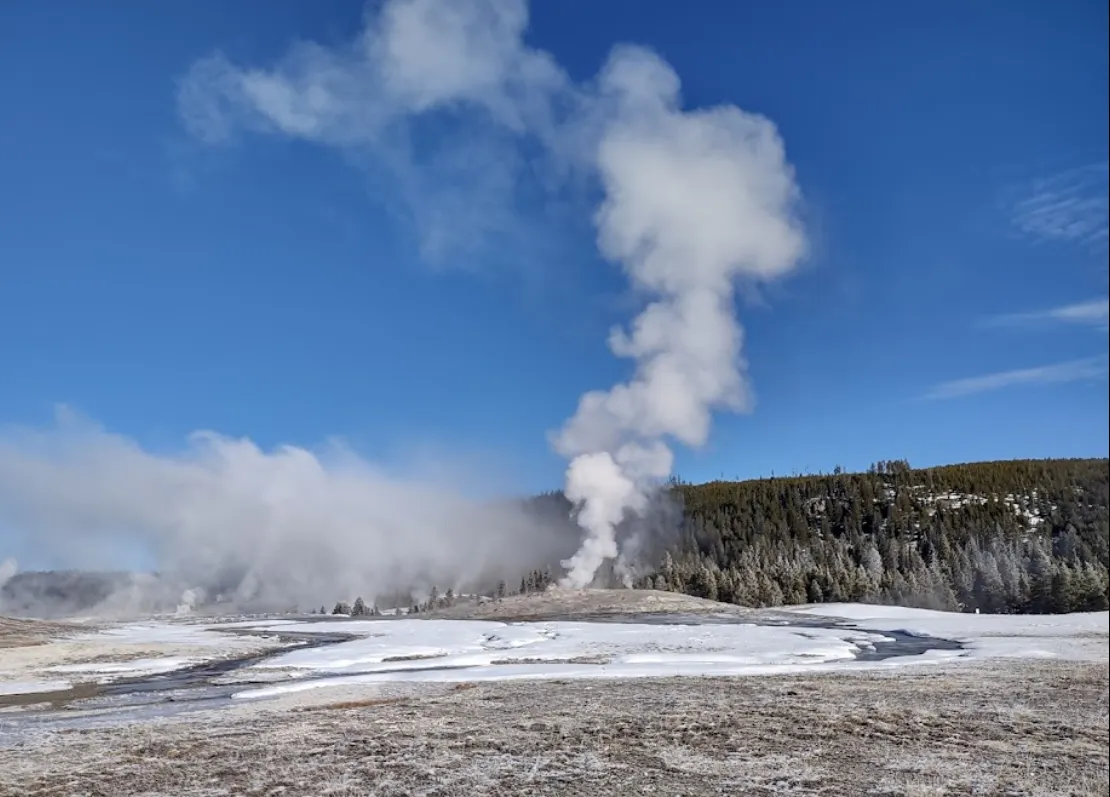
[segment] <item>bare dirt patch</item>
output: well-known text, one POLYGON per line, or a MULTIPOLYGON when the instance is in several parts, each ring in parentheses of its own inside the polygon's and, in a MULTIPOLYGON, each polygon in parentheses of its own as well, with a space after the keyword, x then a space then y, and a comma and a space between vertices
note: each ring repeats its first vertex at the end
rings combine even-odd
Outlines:
POLYGON ((415 661, 430 660, 444 658, 445 654, 439 653, 418 653, 412 654, 386 656, 381 659, 381 663, 393 663, 411 661, 415 661))
POLYGON ((500 600, 490 599, 483 602, 465 601, 426 614, 430 617, 451 619, 530 620, 572 619, 577 616, 656 614, 726 614, 736 616, 752 615, 752 610, 735 605, 716 602, 676 593, 651 590, 613 589, 566 589, 552 588, 540 593, 507 596, 500 600))
POLYGON ((320 705, 316 705, 308 706, 298 709, 299 711, 344 710, 385 706, 406 702, 407 698, 399 697, 392 698, 370 698, 359 700, 342 701, 320 705))
POLYGON ((62 636, 79 631, 87 631, 87 627, 71 625, 64 623, 0 617, 0 649, 40 645, 62 636))
POLYGON ((74 701, 94 697, 99 693, 99 685, 93 682, 82 682, 74 684, 67 688, 30 693, 0 694, 0 710, 23 709, 48 706, 52 708, 60 708, 74 701))
POLYGON ((290 713, 265 702, 182 721, 53 734, 0 752, 0 795, 196 797, 203 795, 312 795, 448 797, 692 795, 728 794, 775 795, 1086 795, 1105 794, 1108 775, 1108 669, 1106 663, 997 662, 939 669, 782 677, 471 684, 396 700, 380 691, 315 697, 341 710, 290 713))

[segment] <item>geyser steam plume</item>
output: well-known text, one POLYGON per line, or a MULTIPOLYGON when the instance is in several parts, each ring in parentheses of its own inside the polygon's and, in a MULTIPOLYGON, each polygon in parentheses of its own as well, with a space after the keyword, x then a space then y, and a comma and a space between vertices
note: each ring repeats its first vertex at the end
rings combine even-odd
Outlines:
POLYGON ((671 473, 673 458, 666 437, 695 447, 706 442, 713 408, 748 409, 751 401, 741 357, 743 333, 734 312, 734 283, 739 279, 764 280, 790 271, 804 252, 804 237, 792 211, 799 195, 773 123, 730 106, 690 112, 679 110, 679 79, 669 67, 647 52, 616 51, 599 79, 602 95, 612 99, 614 112, 603 129, 597 151, 597 164, 606 196, 596 216, 601 252, 623 266, 634 286, 656 297, 633 321, 630 332, 614 328, 608 341, 613 354, 635 360, 635 372, 630 381, 582 396, 576 413, 556 437, 557 449, 571 460, 566 477, 566 494, 580 507, 576 518, 588 534, 579 551, 567 562, 569 586, 587 586, 604 560, 618 556, 615 528, 627 514, 643 512, 650 491, 671 473))

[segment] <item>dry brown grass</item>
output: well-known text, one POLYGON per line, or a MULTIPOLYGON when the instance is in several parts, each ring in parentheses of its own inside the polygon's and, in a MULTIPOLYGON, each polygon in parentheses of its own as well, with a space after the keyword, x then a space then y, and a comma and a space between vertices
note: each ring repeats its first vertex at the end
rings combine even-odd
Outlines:
POLYGON ((77 631, 89 630, 85 627, 80 627, 58 622, 10 618, 0 616, 0 649, 22 647, 44 644, 52 639, 77 631))
POLYGON ((430 660, 435 659, 444 658, 444 653, 418 653, 412 654, 386 656, 381 659, 381 663, 392 663, 412 661, 430 660))
POLYGON ((343 710, 378 707, 382 706, 393 705, 407 701, 407 698, 372 698, 357 700, 342 701, 333 703, 328 703, 320 705, 312 705, 296 709, 301 712, 325 710, 343 710))
POLYGON ((425 616, 450 619, 526 620, 560 619, 588 615, 616 615, 665 613, 750 615, 753 610, 731 604, 720 603, 678 593, 650 590, 616 589, 564 589, 552 588, 542 593, 507 596, 500 600, 490 600, 480 604, 462 600, 453 607, 436 609, 425 616))
POLYGON ((48 704, 55 708, 61 708, 73 701, 95 697, 100 692, 100 685, 94 682, 81 682, 72 685, 68 688, 50 691, 29 693, 0 694, 0 710, 23 708, 43 704, 48 704))
POLYGON ((0 752, 0 795, 38 797, 132 795, 185 797, 334 795, 388 797, 498 797, 667 795, 1105 795, 1108 775, 1108 669, 1106 663, 1012 663, 818 676, 466 684, 425 696, 399 699, 377 692, 372 699, 335 704, 341 710, 292 713, 261 703, 179 722, 60 734, 0 752))

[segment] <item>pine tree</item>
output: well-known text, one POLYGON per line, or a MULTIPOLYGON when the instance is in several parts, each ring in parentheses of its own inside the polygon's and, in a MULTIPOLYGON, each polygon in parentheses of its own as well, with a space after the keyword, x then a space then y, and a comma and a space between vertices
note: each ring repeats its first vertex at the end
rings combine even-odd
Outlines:
POLYGON ((1039 544, 1035 543, 1030 548, 1028 571, 1030 575, 1030 593, 1028 609, 1033 613, 1049 613, 1053 604, 1052 585, 1054 570, 1051 560, 1039 544))
POLYGON ((1074 610, 1076 603, 1073 588, 1070 569, 1065 563, 1056 567, 1051 579, 1051 600, 1050 611, 1055 612, 1066 613, 1074 610))

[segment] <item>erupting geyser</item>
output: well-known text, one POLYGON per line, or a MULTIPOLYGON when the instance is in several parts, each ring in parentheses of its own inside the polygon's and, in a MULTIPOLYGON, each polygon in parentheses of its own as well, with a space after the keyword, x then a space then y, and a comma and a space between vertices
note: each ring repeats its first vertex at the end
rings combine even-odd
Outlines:
POLYGON ((667 438, 695 447, 706 441, 713 409, 746 410, 751 403, 742 356, 743 331, 734 312, 734 285, 741 279, 756 281, 776 277, 792 269, 804 253, 805 239, 794 212, 799 193, 773 123, 730 106, 683 113, 679 107, 679 79, 666 63, 644 50, 621 48, 614 53, 600 80, 601 95, 611 99, 612 114, 603 128, 595 162, 606 194, 596 218, 600 251, 622 265, 634 287, 655 297, 633 322, 631 332, 613 329, 608 344, 615 355, 633 359, 636 369, 630 381, 582 396, 576 413, 556 437, 556 448, 571 460, 566 477, 566 495, 578 505, 577 519, 587 535, 579 551, 567 563, 566 586, 588 586, 604 560, 617 556, 616 525, 630 513, 642 512, 649 494, 671 473, 672 457, 667 438))

